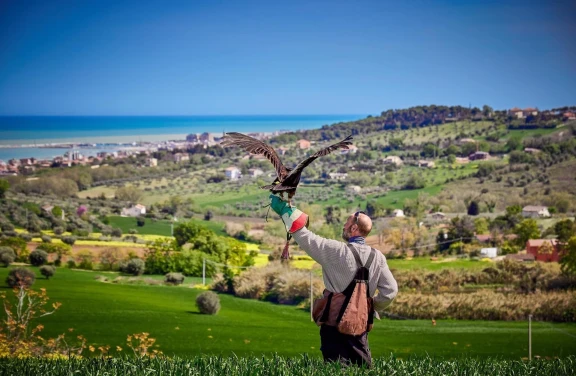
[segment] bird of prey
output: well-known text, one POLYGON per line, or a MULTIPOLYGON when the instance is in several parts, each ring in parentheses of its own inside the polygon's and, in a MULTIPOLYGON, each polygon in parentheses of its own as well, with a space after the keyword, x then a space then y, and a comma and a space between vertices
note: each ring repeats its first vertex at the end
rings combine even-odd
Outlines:
POLYGON ((303 169, 319 157, 324 156, 338 149, 348 149, 352 139, 351 135, 339 142, 318 151, 302 161, 293 169, 288 167, 284 166, 274 149, 262 141, 240 133, 234 132, 227 132, 221 144, 222 146, 238 146, 250 153, 264 156, 272 163, 276 171, 277 177, 272 184, 261 187, 263 189, 267 189, 274 194, 279 194, 284 201, 283 192, 287 193, 287 199, 289 203, 295 194, 303 169))

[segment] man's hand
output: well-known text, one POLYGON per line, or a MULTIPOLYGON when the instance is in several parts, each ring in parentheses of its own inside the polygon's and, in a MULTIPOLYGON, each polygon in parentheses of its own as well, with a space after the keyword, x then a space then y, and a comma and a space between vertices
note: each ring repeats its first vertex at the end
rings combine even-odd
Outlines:
POLYGON ((279 198, 278 196, 272 194, 269 196, 271 209, 279 215, 280 215, 285 225, 287 232, 291 234, 299 230, 305 226, 308 222, 308 215, 297 209, 291 206, 287 203, 279 198))

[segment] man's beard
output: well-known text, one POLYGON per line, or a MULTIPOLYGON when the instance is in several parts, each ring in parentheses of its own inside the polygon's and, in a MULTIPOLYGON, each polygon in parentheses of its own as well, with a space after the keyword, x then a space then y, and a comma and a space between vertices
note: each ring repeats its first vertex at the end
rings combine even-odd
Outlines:
POLYGON ((345 241, 349 241, 350 237, 349 233, 344 229, 343 229, 342 233, 342 237, 345 241))

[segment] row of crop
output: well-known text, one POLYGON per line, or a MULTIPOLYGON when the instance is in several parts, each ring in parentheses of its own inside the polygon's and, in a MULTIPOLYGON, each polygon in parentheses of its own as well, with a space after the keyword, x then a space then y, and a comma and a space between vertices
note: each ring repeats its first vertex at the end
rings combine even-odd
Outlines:
POLYGON ((462 375, 512 375, 516 376, 527 375, 543 375, 568 376, 576 373, 576 357, 570 356, 560 359, 549 360, 539 359, 528 361, 517 360, 461 358, 451 360, 428 357, 413 357, 409 359, 402 359, 391 356, 374 358, 372 369, 353 367, 345 367, 339 363, 324 363, 320 358, 304 355, 292 358, 275 355, 267 357, 226 357, 215 355, 204 355, 188 358, 167 358, 162 356, 156 357, 131 358, 127 357, 116 358, 56 359, 52 360, 36 358, 20 359, 0 359, 0 374, 13 375, 46 375, 78 374, 91 375, 104 374, 109 376, 154 374, 171 375, 201 375, 256 376, 263 375, 270 376, 305 375, 318 376, 342 374, 354 376, 369 375, 462 375))
POLYGON ((439 294, 405 293, 399 293, 393 304, 388 307, 387 314, 393 317, 416 319, 451 319, 474 320, 505 320, 510 321, 527 320, 530 314, 536 320, 558 322, 576 322, 576 292, 554 292, 527 294, 507 293, 500 293, 489 290, 481 290, 470 294, 446 293, 439 294))
POLYGON ((480 271, 473 271, 461 269, 445 269, 438 271, 426 271, 417 269, 407 270, 392 270, 400 288, 408 291, 431 292, 449 292, 465 291, 465 286, 484 285, 497 285, 503 290, 510 290, 522 293, 530 293, 538 291, 570 290, 576 288, 576 278, 561 274, 560 269, 549 265, 544 265, 540 263, 527 264, 512 260, 504 260, 480 271))

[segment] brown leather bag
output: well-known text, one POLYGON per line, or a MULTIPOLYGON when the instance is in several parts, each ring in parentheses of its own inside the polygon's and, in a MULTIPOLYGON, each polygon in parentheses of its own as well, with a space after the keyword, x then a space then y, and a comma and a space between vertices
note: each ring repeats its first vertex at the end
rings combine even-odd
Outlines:
POLYGON ((313 318, 318 326, 324 325, 336 326, 341 333, 351 335, 359 335, 371 330, 373 325, 374 309, 373 300, 370 296, 369 291, 369 269, 375 257, 376 250, 372 248, 371 253, 365 265, 362 265, 358 252, 353 247, 348 245, 355 258, 358 267, 355 276, 346 289, 340 293, 335 293, 325 290, 322 298, 314 300, 313 309, 313 318))

